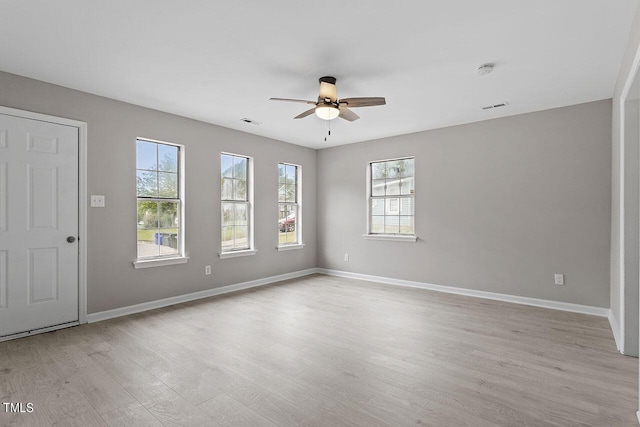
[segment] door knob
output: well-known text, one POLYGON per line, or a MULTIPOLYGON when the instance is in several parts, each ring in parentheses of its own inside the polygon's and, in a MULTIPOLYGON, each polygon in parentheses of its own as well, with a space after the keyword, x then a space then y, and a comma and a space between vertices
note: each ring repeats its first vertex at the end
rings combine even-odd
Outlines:
POLYGON ((76 238, 73 236, 68 236, 66 240, 67 240, 68 243, 72 243, 75 242, 76 238))

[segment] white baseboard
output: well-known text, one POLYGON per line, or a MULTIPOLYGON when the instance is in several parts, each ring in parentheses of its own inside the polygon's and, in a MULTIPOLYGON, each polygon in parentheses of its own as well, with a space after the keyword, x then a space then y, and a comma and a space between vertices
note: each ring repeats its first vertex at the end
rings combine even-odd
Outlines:
POLYGON ((187 294, 99 312, 87 314, 87 322, 91 323, 177 304, 209 297, 266 285, 281 281, 305 276, 317 273, 333 276, 357 279, 362 280, 399 286, 410 287, 501 301, 566 311, 600 316, 609 318, 617 345, 619 341, 617 324, 608 308, 597 307, 504 294, 420 282, 334 270, 319 268, 313 268, 284 274, 187 294))
POLYGON ((340 277, 350 278, 400 286, 417 288, 468 296, 533 306, 604 317, 608 317, 610 310, 607 308, 596 307, 555 301, 510 295, 448 286, 438 285, 429 283, 412 281, 370 275, 319 268, 315 272, 323 274, 340 277))
POLYGON ((612 330, 617 349, 622 353, 623 353, 623 344, 621 340, 621 338, 622 338, 620 333, 621 331, 615 318, 612 311, 610 309, 608 315, 609 316, 607 316, 612 330))
POLYGON ((638 420, 638 421, 640 425, 640 411, 637 411, 637 414, 636 412, 638 420))
POLYGON ((247 289, 262 286, 281 281, 305 276, 316 273, 318 269, 312 268, 310 269, 273 276, 211 289, 168 298, 147 302, 129 306, 93 313, 87 315, 87 322, 91 323, 142 312, 190 301, 247 289))

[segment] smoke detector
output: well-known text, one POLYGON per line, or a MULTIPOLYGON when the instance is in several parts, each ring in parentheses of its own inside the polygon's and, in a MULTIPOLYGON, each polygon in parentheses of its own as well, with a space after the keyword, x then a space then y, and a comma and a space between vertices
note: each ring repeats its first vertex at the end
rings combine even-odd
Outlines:
POLYGON ((478 75, 482 76, 491 73, 494 69, 494 64, 482 64, 477 70, 478 75))

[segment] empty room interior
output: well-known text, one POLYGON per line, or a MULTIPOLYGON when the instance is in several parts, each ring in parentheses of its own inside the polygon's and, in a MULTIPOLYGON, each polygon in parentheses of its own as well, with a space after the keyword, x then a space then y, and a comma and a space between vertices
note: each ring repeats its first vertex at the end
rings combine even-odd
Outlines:
POLYGON ((638 389, 640 218, 640 11, 637 0, 511 1, 507 0, 298 2, 157 1, 0 1, 0 308, 0 426, 632 426, 640 424, 638 389))

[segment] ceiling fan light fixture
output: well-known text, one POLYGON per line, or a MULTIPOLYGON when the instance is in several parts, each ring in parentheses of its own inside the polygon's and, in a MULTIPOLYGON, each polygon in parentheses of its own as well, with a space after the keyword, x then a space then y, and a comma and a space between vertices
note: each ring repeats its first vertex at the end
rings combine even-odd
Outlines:
POLYGON ((339 116, 339 109, 332 105, 322 104, 315 107, 315 114, 320 118, 324 120, 333 120, 339 116))

